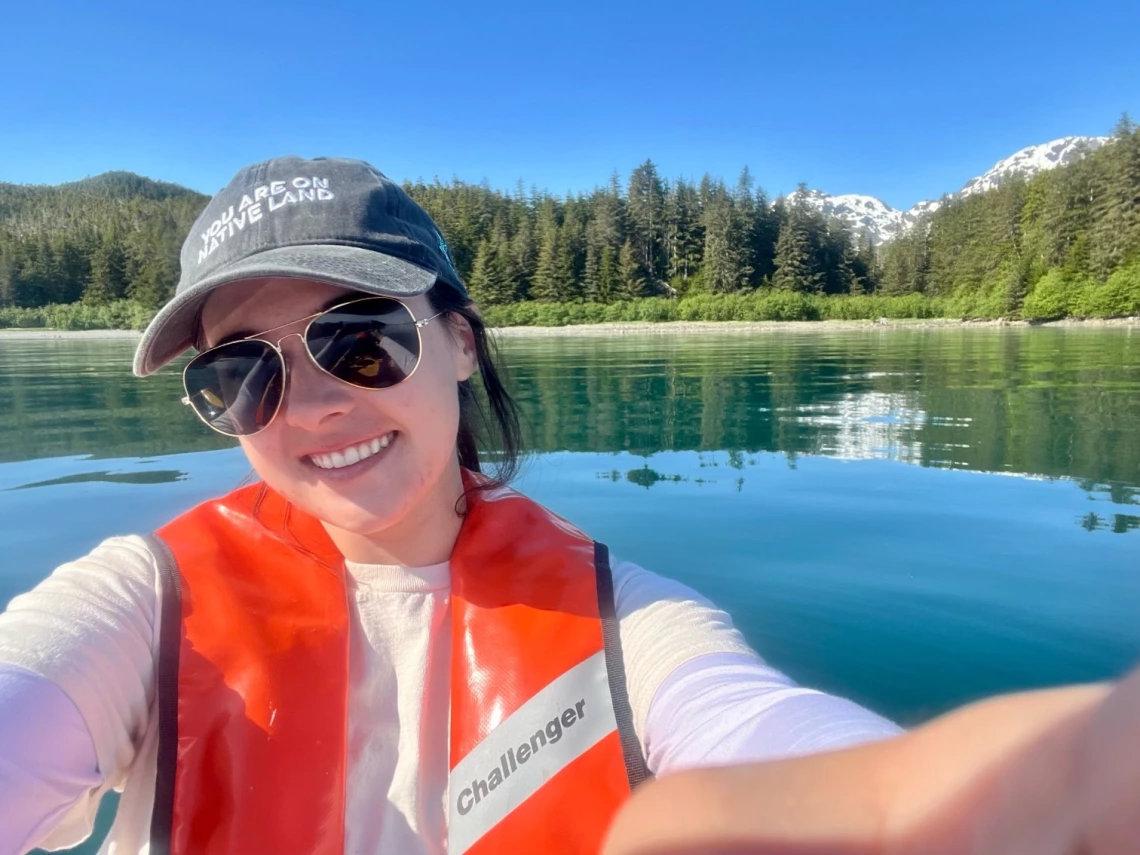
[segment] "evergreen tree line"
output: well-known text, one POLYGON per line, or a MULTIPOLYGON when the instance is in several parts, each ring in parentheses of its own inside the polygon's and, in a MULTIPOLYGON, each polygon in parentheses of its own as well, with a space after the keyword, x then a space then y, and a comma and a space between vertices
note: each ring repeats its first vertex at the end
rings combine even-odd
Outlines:
POLYGON ((1071 315, 1099 316, 1140 313, 1140 129, 1125 115, 1116 127, 1110 143, 1075 162, 1025 180, 1009 180, 994 190, 945 204, 929 218, 882 249, 876 288, 883 295, 921 293, 933 298, 952 298, 962 314, 996 317, 1020 314, 1043 319, 1071 315))
POLYGON ((34 307, 81 302, 92 307, 127 300, 152 311, 172 295, 178 277, 180 245, 208 198, 176 185, 152 181, 130 173, 117 172, 58 186, 0 184, 0 307, 34 307))
POLYGON ((804 184, 791 197, 770 200, 745 167, 733 187, 707 175, 698 182, 664 180, 651 160, 634 169, 625 187, 615 173, 607 185, 588 193, 558 198, 546 193, 525 193, 520 186, 513 195, 459 181, 406 184, 406 189, 436 220, 449 241, 457 267, 479 304, 490 307, 526 301, 605 304, 653 296, 673 298, 701 293, 728 294, 772 287, 811 294, 863 294, 875 290, 875 250, 867 237, 856 238, 838 218, 829 220, 809 205, 804 184))
MULTIPOLYGON (((595 191, 559 197, 540 191, 506 193, 460 180, 406 183, 404 188, 433 216, 447 239, 457 268, 477 301, 499 316, 518 303, 601 306, 654 297, 716 308, 721 297, 799 296, 772 305, 797 307, 824 296, 920 297, 925 313, 995 317, 1022 314, 1033 317, 1140 312, 1140 130, 1125 116, 1115 130, 1113 143, 1072 164, 962 200, 949 201, 904 236, 881 248, 810 206, 805 184, 788 197, 770 200, 745 167, 733 186, 707 175, 698 181, 664 179, 650 160, 634 169, 624 187, 617 174, 595 191)), ((0 184, 0 308, 79 302, 89 309, 125 300, 151 311, 171 295, 177 278, 179 245, 208 198, 189 190, 123 173, 109 174, 53 188, 0 184)), ((597 312, 559 311, 568 317, 603 317, 597 312)), ((543 318, 542 311, 512 313, 543 318)), ((663 319, 677 312, 654 309, 663 319)), ((898 306, 920 306, 909 298, 898 306)))

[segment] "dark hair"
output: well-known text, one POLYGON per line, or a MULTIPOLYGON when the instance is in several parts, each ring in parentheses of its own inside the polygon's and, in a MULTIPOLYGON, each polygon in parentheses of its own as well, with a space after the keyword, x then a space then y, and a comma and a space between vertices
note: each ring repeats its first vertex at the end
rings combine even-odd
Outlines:
POLYGON ((496 463, 492 481, 499 485, 507 484, 518 474, 522 443, 520 420, 516 403, 506 388, 496 364, 498 351, 493 341, 488 338, 485 324, 474 303, 446 283, 437 282, 426 296, 436 311, 443 313, 444 320, 452 322, 455 316, 465 319, 472 332, 483 395, 479 395, 471 378, 459 383, 460 418, 457 436, 457 448, 460 465, 475 472, 482 472, 479 456, 480 445, 496 463))

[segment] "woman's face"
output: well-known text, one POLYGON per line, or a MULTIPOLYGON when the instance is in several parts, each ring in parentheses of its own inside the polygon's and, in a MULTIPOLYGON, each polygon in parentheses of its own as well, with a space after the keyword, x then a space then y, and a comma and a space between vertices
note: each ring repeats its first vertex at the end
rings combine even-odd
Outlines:
MULTIPOLYGON (((212 294, 202 312, 202 334, 208 347, 233 334, 249 335, 290 324, 263 337, 280 345, 287 363, 287 385, 281 408, 272 423, 260 433, 239 440, 253 467, 271 488, 331 526, 359 535, 382 537, 386 530, 405 529, 417 519, 430 520, 441 502, 453 509, 459 482, 456 441, 459 418, 457 383, 474 373, 475 357, 468 327, 453 328, 441 317, 421 327, 421 359, 414 373, 400 384, 384 390, 364 390, 336 380, 314 366, 300 337, 306 322, 291 323, 362 294, 325 283, 291 279, 262 279, 223 286, 212 294), (386 445, 377 453, 341 468, 328 468, 333 452, 352 458, 351 448, 376 448, 376 441, 386 445)), ((425 295, 405 300, 416 320, 436 314, 425 295)))

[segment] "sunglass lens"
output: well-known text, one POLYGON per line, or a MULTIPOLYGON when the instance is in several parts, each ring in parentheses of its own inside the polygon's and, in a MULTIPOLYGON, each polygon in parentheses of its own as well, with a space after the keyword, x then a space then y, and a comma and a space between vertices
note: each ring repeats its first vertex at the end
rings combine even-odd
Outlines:
POLYGON ((409 311, 403 304, 388 298, 378 297, 358 301, 333 309, 318 317, 310 324, 306 337, 307 346, 317 364, 334 377, 360 387, 378 389, 396 385, 406 378, 416 366, 420 353, 420 341, 415 323, 409 311))
POLYGON ((282 400, 284 371, 280 356, 268 343, 256 339, 229 343, 202 353, 189 363, 184 373, 184 382, 189 401, 200 418, 217 431, 234 436, 254 434, 267 426, 277 412, 282 400))

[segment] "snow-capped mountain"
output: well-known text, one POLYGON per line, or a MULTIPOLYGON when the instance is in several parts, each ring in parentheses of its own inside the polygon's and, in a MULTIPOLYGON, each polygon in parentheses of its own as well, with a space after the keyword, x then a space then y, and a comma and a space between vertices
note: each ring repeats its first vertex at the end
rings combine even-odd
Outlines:
MULTIPOLYGON (((917 221, 917 213, 896 210, 875 197, 855 194, 831 196, 818 190, 808 190, 805 196, 808 204, 820 211, 827 217, 836 217, 846 223, 858 239, 865 231, 876 245, 895 239, 917 221)), ((919 203, 937 208, 940 203, 919 203)))
POLYGON ((1041 172, 1073 162, 1098 148, 1110 139, 1109 137, 1084 137, 1075 136, 1064 138, 1040 145, 1028 147, 999 162, 983 175, 967 182, 955 197, 960 198, 993 189, 1009 178, 1018 175, 1028 178, 1041 172))
MULTIPOLYGON (((848 223, 856 237, 865 231, 876 245, 890 241, 914 225, 922 216, 936 211, 944 202, 929 200, 920 202, 905 211, 895 209, 875 197, 855 194, 832 196, 817 190, 811 190, 805 195, 809 204, 828 216, 834 216, 848 223)), ((1105 137, 1085 137, 1073 136, 1038 145, 1027 147, 1000 161, 985 173, 966 182, 961 189, 945 198, 953 200, 990 190, 1017 174, 1027 179, 1039 173, 1071 162, 1098 148, 1111 138, 1105 137)))

